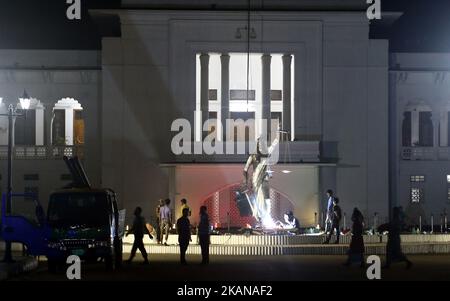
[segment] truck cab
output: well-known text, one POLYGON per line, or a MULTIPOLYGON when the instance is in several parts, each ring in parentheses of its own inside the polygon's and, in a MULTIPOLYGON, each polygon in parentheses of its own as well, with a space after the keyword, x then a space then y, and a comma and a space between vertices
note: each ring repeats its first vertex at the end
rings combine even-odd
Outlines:
MULTIPOLYGON (((60 266, 64 265, 69 255, 76 255, 87 262, 94 262, 102 259, 108 269, 114 269, 120 266, 122 262, 122 241, 124 233, 125 210, 119 210, 116 193, 112 189, 100 188, 92 188, 77 157, 71 158, 63 157, 74 179, 73 183, 62 189, 53 192, 50 196, 48 208, 46 216, 36 197, 32 195, 25 195, 15 194, 11 196, 11 207, 15 208, 15 201, 21 199, 28 200, 28 204, 35 205, 35 212, 36 218, 30 218, 31 214, 6 213, 2 209, 2 228, 1 235, 5 241, 21 243, 25 245, 29 255, 46 255, 49 269, 54 271, 60 266)), ((8 198, 4 195, 2 199, 2 208, 6 208, 5 204, 8 198)))
POLYGON ((63 264, 68 256, 75 255, 87 261, 94 262, 100 259, 104 260, 107 268, 112 269, 121 265, 122 259, 122 240, 124 232, 124 211, 118 211, 116 195, 111 189, 80 189, 74 188, 57 191, 51 194, 47 214, 47 224, 49 228, 47 243, 47 256, 50 269, 55 269, 59 264, 63 264))

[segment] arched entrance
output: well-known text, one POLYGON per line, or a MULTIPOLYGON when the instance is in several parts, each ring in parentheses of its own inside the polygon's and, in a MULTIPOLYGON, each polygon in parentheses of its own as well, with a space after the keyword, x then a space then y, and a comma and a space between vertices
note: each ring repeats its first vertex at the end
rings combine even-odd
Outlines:
MULTIPOLYGON (((236 203, 236 190, 240 187, 240 183, 233 183, 235 184, 228 185, 209 195, 201 203, 208 208, 208 213, 210 218, 210 222, 216 227, 222 228, 233 227, 244 227, 248 224, 254 227, 256 220, 251 216, 241 216, 236 203)), ((294 206, 287 196, 280 192, 272 188, 270 190, 270 197, 272 201, 272 218, 276 221, 278 220, 283 221, 285 212, 289 210, 294 211, 294 206)))

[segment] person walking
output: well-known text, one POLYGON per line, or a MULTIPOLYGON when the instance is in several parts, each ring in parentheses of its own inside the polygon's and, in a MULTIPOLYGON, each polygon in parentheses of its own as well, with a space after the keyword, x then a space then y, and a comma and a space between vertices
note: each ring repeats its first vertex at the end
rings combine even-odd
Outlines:
POLYGON ((160 209, 160 213, 161 233, 161 241, 166 247, 168 244, 169 232, 172 226, 172 213, 169 207, 170 203, 170 199, 166 199, 164 203, 166 203, 160 209), (164 240, 165 237, 165 242, 164 240))
POLYGON ((329 188, 326 192, 327 200, 326 212, 325 227, 325 234, 329 233, 328 232, 328 231, 332 231, 331 228, 332 214, 333 206, 333 202, 334 198, 333 195, 333 191, 330 189, 329 188))
POLYGON ((156 232, 157 244, 161 244, 162 242, 161 224, 160 213, 161 207, 165 206, 164 205, 164 200, 162 199, 160 199, 158 204, 156 208, 156 228, 155 226, 156 232))
POLYGON ((182 217, 181 217, 177 220, 176 227, 178 235, 178 239, 180 250, 180 262, 183 266, 187 264, 185 256, 189 243, 191 240, 191 231, 190 222, 188 218, 189 210, 190 209, 185 208, 182 213, 182 217))
POLYGON ((353 223, 352 230, 352 237, 348 253, 348 257, 346 263, 343 265, 350 266, 354 262, 359 263, 361 267, 365 267, 364 254, 365 250, 363 236, 364 222, 364 218, 362 214, 358 208, 354 208, 353 213, 351 218, 353 223))
POLYGON ((336 230, 336 239, 335 244, 339 244, 340 232, 340 222, 342 215, 340 206, 338 205, 339 201, 339 199, 334 197, 333 202, 333 207, 331 217, 331 226, 330 231, 326 240, 323 244, 327 244, 330 242, 332 234, 333 234, 334 230, 336 230))
POLYGON ((200 209, 200 221, 198 227, 198 231, 199 243, 201 248, 202 260, 201 264, 209 264, 209 256, 210 234, 210 228, 209 217, 207 213, 207 207, 205 206, 201 206, 200 209))
POLYGON ((142 211, 141 207, 136 207, 134 214, 135 216, 132 227, 127 233, 127 237, 130 233, 134 233, 134 240, 130 256, 126 263, 131 263, 136 253, 137 249, 139 249, 144 259, 144 264, 148 264, 148 256, 144 246, 143 239, 144 235, 147 234, 149 235, 150 239, 153 239, 152 235, 148 231, 145 220, 141 215, 142 211))

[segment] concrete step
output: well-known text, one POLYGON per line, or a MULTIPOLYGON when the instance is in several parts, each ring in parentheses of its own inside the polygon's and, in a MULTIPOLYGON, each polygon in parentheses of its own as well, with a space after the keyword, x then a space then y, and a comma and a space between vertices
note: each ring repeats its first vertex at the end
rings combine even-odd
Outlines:
MULTIPOLYGON (((282 255, 343 255, 347 254, 349 246, 342 244, 319 245, 315 244, 305 245, 282 245, 278 246, 268 245, 210 245, 210 255, 250 256, 259 255, 263 256, 282 255)), ((403 243, 402 247, 404 254, 446 254, 450 253, 450 243, 403 243)), ((145 247, 148 253, 153 254, 179 254, 179 246, 175 245, 164 246, 160 245, 146 245, 145 247)), ((368 255, 385 255, 386 243, 365 244, 365 253, 368 255)), ((200 246, 196 244, 190 244, 186 254, 201 254, 200 246)), ((126 243, 124 245, 124 253, 130 253, 132 245, 126 243)))
MULTIPOLYGON (((269 246, 292 245, 322 244, 326 237, 325 235, 250 235, 211 235, 211 243, 214 245, 262 245, 269 246)), ((400 236, 403 243, 439 243, 446 242, 450 243, 450 234, 405 234, 400 236)), ((365 235, 363 236, 365 244, 374 243, 386 243, 388 239, 387 235, 365 235)), ((347 245, 351 242, 351 234, 347 234, 345 235, 341 235, 340 244, 347 245)), ((175 245, 178 241, 178 235, 172 233, 169 237, 168 243, 175 245)), ((156 240, 150 240, 148 236, 144 236, 144 244, 156 245, 156 240)), ((132 243, 134 238, 132 234, 124 238, 124 243, 132 243)), ((192 241, 197 241, 197 236, 192 234, 192 241)), ((331 241, 334 241, 335 237, 333 236, 331 241)))

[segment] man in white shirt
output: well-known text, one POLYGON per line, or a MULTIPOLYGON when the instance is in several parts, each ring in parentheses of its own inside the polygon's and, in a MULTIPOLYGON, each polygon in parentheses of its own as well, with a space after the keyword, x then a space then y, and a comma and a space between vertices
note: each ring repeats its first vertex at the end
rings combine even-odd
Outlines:
POLYGON ((169 232, 171 228, 172 224, 172 213, 170 207, 169 209, 170 199, 166 199, 165 201, 165 205, 160 208, 160 213, 161 233, 161 242, 164 242, 164 245, 168 245, 167 243, 169 235, 169 232), (164 240, 164 236, 165 238, 165 243, 164 240))

